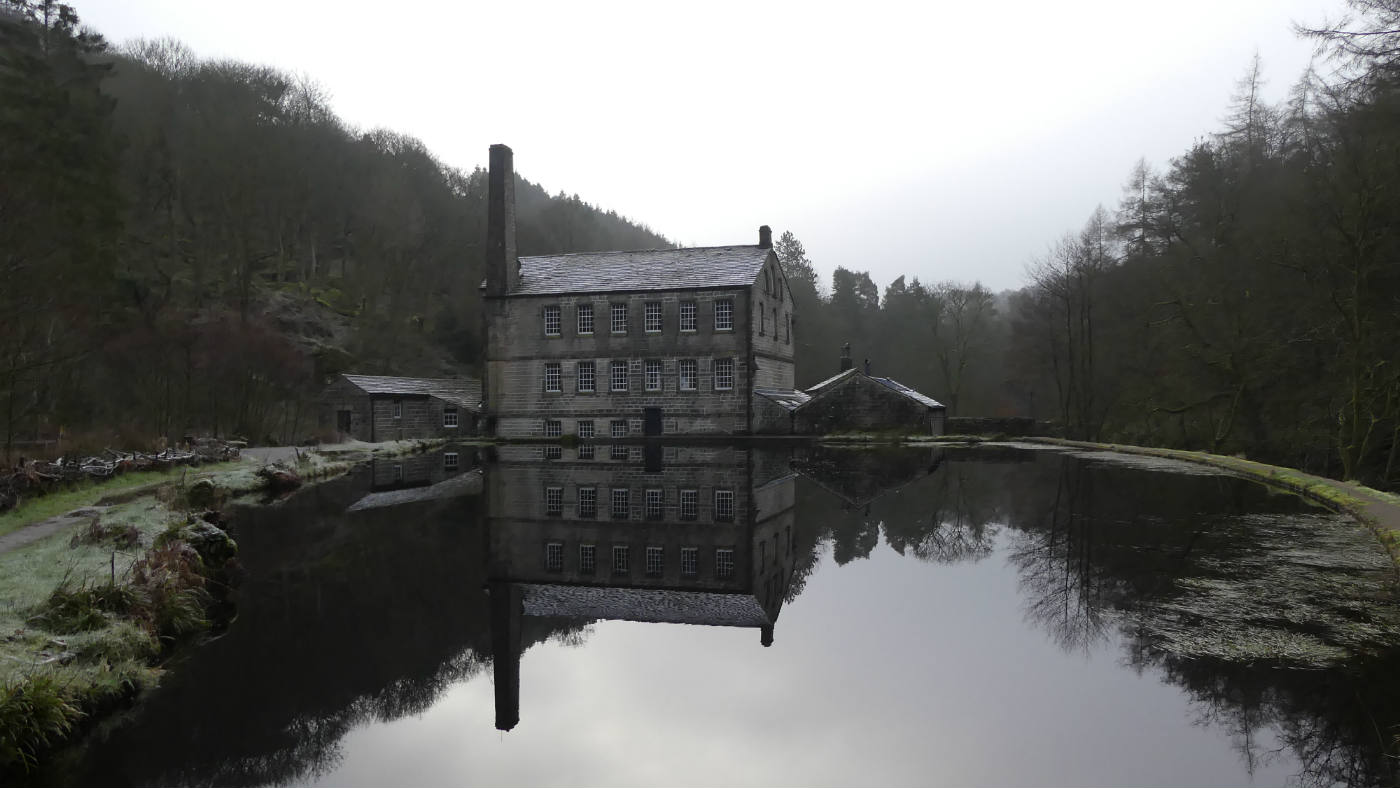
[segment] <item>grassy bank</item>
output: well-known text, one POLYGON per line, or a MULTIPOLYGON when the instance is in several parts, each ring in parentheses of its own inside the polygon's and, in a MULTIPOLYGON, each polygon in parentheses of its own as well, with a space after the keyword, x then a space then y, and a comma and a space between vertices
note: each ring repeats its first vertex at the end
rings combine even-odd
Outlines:
MULTIPOLYGON (((208 628, 207 609, 224 587, 222 540, 227 542, 229 556, 237 547, 197 518, 199 512, 264 488, 265 482, 257 473, 261 465, 251 459, 181 472, 134 474, 35 500, 8 514, 11 531, 81 507, 109 503, 29 544, 0 554, 0 784, 5 773, 28 770, 43 753, 72 736, 84 724, 159 681, 159 662, 176 643, 208 628)), ((373 456, 393 456, 432 449, 435 441, 402 441, 388 444, 332 446, 304 454, 293 462, 303 482, 334 477, 373 456)))
POLYGON ((196 467, 173 468, 161 471, 135 471, 98 482, 84 480, 77 483, 72 488, 28 499, 15 508, 0 515, 0 537, 24 526, 78 508, 91 505, 106 497, 134 491, 144 487, 177 481, 184 478, 205 474, 224 472, 242 467, 242 463, 234 461, 196 467))

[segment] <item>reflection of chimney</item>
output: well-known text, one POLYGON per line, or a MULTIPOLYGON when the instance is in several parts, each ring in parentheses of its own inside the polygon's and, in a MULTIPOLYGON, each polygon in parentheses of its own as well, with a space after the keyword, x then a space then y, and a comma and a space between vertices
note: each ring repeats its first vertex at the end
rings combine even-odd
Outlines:
POLYGON ((764 647, 770 647, 773 642, 773 637, 774 629, 772 625, 768 625, 761 628, 761 645, 764 647))
POLYGON ((488 213, 486 259, 487 296, 505 295, 517 289, 519 284, 519 266, 516 243, 513 154, 510 148, 502 144, 491 145, 488 181, 488 213))
POLYGON ((521 639, 523 601, 519 586, 503 581, 492 581, 488 585, 496 718, 497 730, 510 731, 519 722, 519 706, 521 639))
POLYGON ((853 366, 853 362, 850 353, 850 343, 843 344, 840 360, 840 367, 839 371, 843 372, 852 368, 853 366))
POLYGON ((764 225, 759 227, 759 248, 772 249, 771 229, 768 225, 764 225))

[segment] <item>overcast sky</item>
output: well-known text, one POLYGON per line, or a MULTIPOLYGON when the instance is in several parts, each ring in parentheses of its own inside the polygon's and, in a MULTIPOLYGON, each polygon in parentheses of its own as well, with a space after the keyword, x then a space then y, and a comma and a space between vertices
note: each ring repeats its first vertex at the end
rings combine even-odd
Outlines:
POLYGON ((685 245, 755 244, 760 223, 796 233, 825 277, 837 266, 869 271, 881 287, 902 273, 927 281, 977 279, 997 290, 1020 286, 1026 264, 1061 234, 1079 228, 1098 203, 1113 208, 1138 157, 1158 167, 1219 126, 1232 93, 1256 50, 1263 59, 1270 100, 1280 99, 1308 65, 1312 46, 1294 37, 1290 26, 1340 15, 1341 0, 1180 0, 1164 2, 848 3, 413 2, 306 1, 72 0, 84 20, 118 44, 136 37, 175 37, 202 56, 234 58, 307 74, 329 90, 337 114, 356 127, 385 127, 416 136, 449 166, 484 167, 491 142, 513 147, 518 172, 552 192, 564 191, 628 216, 685 245))

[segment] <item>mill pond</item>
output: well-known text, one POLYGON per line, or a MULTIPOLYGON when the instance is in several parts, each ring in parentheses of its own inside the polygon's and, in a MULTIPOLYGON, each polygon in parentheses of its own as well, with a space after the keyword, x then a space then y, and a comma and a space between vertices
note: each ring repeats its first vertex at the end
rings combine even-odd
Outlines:
POLYGON ((213 785, 1162 785, 1394 785, 1400 716, 1400 634, 1390 558, 1357 522, 1260 483, 1191 464, 1021 444, 867 450, 802 445, 779 447, 640 445, 596 448, 594 459, 577 459, 578 447, 508 446, 377 462, 271 505, 237 509, 232 526, 246 574, 228 631, 172 664, 160 687, 34 777, 36 784, 213 785))

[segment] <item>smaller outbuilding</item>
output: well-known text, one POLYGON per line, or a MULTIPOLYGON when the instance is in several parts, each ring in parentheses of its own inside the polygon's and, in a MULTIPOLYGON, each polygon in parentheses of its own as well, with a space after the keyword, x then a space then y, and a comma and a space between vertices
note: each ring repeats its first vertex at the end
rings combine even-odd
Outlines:
POLYGON ((334 429, 339 439, 351 439, 369 442, 381 442, 405 439, 444 438, 478 434, 482 407, 482 389, 480 380, 465 378, 418 378, 341 374, 323 392, 320 420, 323 429, 334 429))
POLYGON ((941 403, 891 378, 870 376, 852 367, 807 389, 807 400, 794 408, 791 413, 793 434, 827 434, 841 432, 873 432, 896 431, 916 434, 943 435, 946 409, 941 403))

